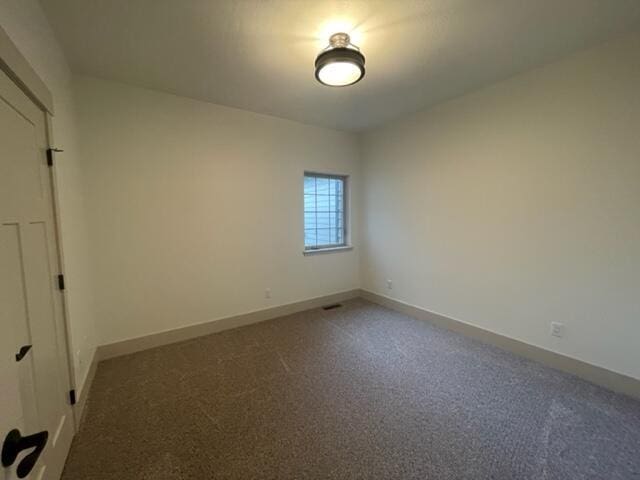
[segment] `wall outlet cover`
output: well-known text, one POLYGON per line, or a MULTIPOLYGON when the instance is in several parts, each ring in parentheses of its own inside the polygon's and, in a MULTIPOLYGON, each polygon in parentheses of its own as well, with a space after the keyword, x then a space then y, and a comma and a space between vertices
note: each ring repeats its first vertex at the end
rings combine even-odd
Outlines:
POLYGON ((565 332, 565 328, 564 324, 557 322, 551 322, 550 327, 550 334, 553 336, 561 338, 564 336, 565 332))

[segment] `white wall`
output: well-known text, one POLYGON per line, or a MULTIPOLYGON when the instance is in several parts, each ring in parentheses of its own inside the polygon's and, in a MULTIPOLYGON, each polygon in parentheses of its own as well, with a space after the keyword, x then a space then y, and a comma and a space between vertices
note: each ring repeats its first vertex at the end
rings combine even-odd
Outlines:
POLYGON ((57 112, 54 125, 55 143, 65 149, 58 166, 68 297, 77 382, 82 383, 97 342, 106 343, 362 286, 368 289, 539 346, 640 378, 640 299, 640 134, 640 36, 636 34, 491 86, 362 136, 361 153, 353 135, 85 77, 76 78, 77 121, 69 68, 36 0, 0 0, 0 23, 52 90, 57 112), (352 174, 354 251, 306 257, 302 255, 301 175, 305 169, 352 174), (552 319, 566 323, 566 337, 558 340, 548 334, 552 319), (272 288, 272 300, 264 299, 264 288, 272 288), (357 238, 359 216, 363 219, 362 236, 357 238), (393 279, 393 291, 385 288, 385 279, 393 279))
POLYGON ((83 198, 84 193, 82 165, 77 146, 77 131, 75 117, 75 108, 71 85, 72 77, 64 55, 37 1, 33 0, 0 0, 0 24, 53 94, 55 113, 53 124, 53 133, 55 144, 66 151, 57 156, 56 181, 59 188, 59 205, 62 227, 62 244, 64 251, 64 268, 68 289, 66 294, 75 367, 76 386, 81 389, 95 351, 96 342, 89 260, 89 246, 83 198))
POLYGON ((94 267, 101 343, 107 343, 269 307, 359 288, 358 239, 353 237, 354 251, 303 257, 302 187, 304 170, 351 174, 352 219, 358 210, 359 152, 357 136, 87 77, 78 77, 76 82, 79 105, 82 147, 87 158, 92 244, 95 248, 94 267), (265 288, 272 289, 272 299, 265 299, 265 288))
POLYGON ((363 172, 364 178, 362 275, 364 288, 489 330, 626 374, 640 379, 640 54, 640 35, 636 34, 491 86, 367 134, 363 138, 363 172), (549 321, 560 321, 566 325, 566 338, 559 339, 549 336, 549 321), (386 278, 393 279, 393 290, 385 288, 386 278))

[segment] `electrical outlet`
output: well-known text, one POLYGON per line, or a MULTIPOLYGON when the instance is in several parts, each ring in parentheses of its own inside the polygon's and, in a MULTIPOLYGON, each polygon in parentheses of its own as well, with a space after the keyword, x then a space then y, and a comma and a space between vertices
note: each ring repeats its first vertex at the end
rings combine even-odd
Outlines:
POLYGON ((550 325, 550 334, 553 336, 561 338, 564 336, 565 332, 565 328, 564 324, 557 322, 551 322, 550 325))
POLYGON ((391 279, 387 279, 386 282, 387 289, 391 290, 393 287, 393 283, 391 279))
POLYGON ((272 289, 269 288, 265 289, 265 297, 266 299, 270 299, 271 297, 271 290, 272 289))

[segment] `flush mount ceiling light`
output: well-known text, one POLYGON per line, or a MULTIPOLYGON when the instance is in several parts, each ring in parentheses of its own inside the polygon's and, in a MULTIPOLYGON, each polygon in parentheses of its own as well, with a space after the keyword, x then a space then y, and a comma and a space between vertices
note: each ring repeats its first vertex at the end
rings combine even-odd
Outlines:
POLYGON ((329 40, 329 46, 324 49, 316 58, 315 63, 315 75, 317 80, 321 83, 328 86, 346 86, 354 84, 363 78, 365 71, 365 57, 359 50, 359 48, 351 44, 349 35, 345 33, 334 33, 329 40))

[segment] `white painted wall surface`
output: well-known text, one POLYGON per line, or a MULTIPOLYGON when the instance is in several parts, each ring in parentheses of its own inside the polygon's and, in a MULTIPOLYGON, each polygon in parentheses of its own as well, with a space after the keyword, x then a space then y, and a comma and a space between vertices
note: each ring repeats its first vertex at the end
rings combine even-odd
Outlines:
POLYGON ((636 34, 579 54, 446 103, 363 136, 363 171, 364 175, 362 273, 364 288, 480 327, 640 379, 640 35, 636 34), (560 340, 549 335, 550 320, 566 324, 566 336, 560 340), (393 290, 386 289, 385 279, 393 280, 393 290))
POLYGON ((71 72, 36 0, 0 0, 0 23, 53 92, 57 112, 54 127, 56 144, 66 149, 58 164, 68 297, 77 382, 81 385, 97 343, 107 343, 363 286, 370 290, 640 379, 640 215, 640 55, 640 35, 633 35, 513 78, 365 134, 359 151, 356 136, 91 78, 77 77, 71 91, 71 72), (351 174, 353 251, 304 257, 302 253, 302 173, 304 169, 351 174), (549 335, 550 320, 566 324, 566 336, 560 340, 549 335), (77 122, 73 92, 80 103, 77 122), (263 298, 266 287, 272 290, 272 299, 263 298), (362 219, 362 235, 358 238, 358 218, 362 219), (386 289, 386 279, 393 280, 393 290, 386 289))
POLYGON ((71 74, 64 55, 37 0, 0 0, 0 24, 53 94, 55 113, 53 128, 55 144, 66 151, 57 156, 56 177, 59 193, 62 240, 64 251, 64 267, 68 289, 66 295, 75 368, 76 386, 81 389, 96 348, 95 322, 92 301, 91 275, 89 259, 90 251, 84 205, 84 184, 81 158, 77 146, 77 131, 71 74))
POLYGON ((108 343, 360 287, 357 229, 359 174, 359 147, 356 135, 330 130, 92 78, 78 77, 76 82, 83 153, 87 156, 92 245, 95 249, 94 268, 101 343, 108 343), (307 170, 351 175, 353 251, 303 257, 303 171, 307 170), (265 299, 266 288, 271 288, 272 299, 265 299))

